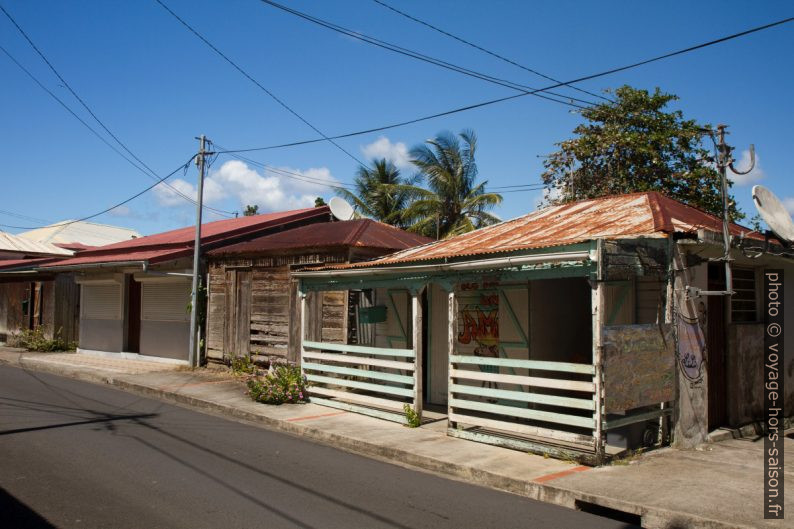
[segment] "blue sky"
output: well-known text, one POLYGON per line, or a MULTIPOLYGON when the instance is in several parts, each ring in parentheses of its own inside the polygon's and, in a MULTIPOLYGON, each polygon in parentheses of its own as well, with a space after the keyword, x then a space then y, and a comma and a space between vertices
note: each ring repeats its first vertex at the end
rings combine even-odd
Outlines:
MULTIPOLYGON (((202 133, 226 148, 254 147, 314 138, 318 135, 254 86, 152 1, 1 1, 75 90, 114 133, 161 176, 173 170, 196 151, 196 136, 202 133)), ((328 136, 397 122, 515 93, 509 89, 400 56, 311 24, 255 0, 163 0, 264 85, 328 136)), ((389 0, 392 5, 555 78, 570 79, 630 63, 793 15, 791 2, 665 2, 563 2, 389 0)), ((755 143, 761 169, 734 189, 741 208, 752 216, 751 183, 764 183, 794 207, 792 167, 794 100, 789 96, 794 82, 794 23, 677 57, 581 84, 591 92, 626 84, 651 89, 657 86, 682 98, 675 107, 702 123, 727 123, 739 158, 750 143, 755 143)), ((127 198, 152 183, 89 132, 0 53, 0 141, 4 148, 0 224, 29 226, 87 215, 127 198)), ((512 101, 388 131, 338 141, 355 156, 387 155, 404 164, 406 150, 443 130, 474 129, 479 137, 478 163, 481 177, 495 187, 539 182, 543 155, 553 151, 555 143, 568 137, 581 118, 565 106, 529 96, 512 101)), ((368 0, 282 0, 290 6, 366 34, 476 70, 531 86, 544 86, 544 80, 422 27, 368 0)), ((304 206, 316 196, 332 197, 333 190, 273 174, 221 155, 211 168, 206 197, 213 207, 233 211, 256 201, 263 211, 304 206)), ((131 227, 147 234, 191 224, 195 208, 166 189, 158 189, 95 221, 131 227)), ((329 143, 321 143, 250 154, 257 161, 316 179, 352 182, 356 163, 329 143)), ((5 18, 0 15, 0 44, 88 122, 90 118, 5 18)), ((539 192, 507 193, 497 215, 509 219, 535 209, 539 192)), ((190 194, 198 174, 194 168, 174 176, 173 185, 190 194)))

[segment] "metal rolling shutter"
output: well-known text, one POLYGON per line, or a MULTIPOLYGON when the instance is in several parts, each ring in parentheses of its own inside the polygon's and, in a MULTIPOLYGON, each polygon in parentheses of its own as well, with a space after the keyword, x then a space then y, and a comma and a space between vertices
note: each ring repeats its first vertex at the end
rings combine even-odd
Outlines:
POLYGON ((166 321, 185 322, 189 321, 188 305, 190 301, 190 283, 182 281, 166 282, 154 281, 142 283, 142 310, 141 319, 147 321, 166 321))
POLYGON ((117 320, 121 319, 121 285, 117 284, 106 284, 96 285, 84 284, 82 287, 82 317, 86 319, 101 320, 117 320))

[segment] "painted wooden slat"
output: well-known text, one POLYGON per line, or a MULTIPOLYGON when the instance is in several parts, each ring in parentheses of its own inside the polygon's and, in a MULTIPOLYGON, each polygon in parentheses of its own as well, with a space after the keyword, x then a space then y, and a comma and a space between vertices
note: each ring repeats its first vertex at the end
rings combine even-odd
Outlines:
POLYGON ((304 348, 309 348, 334 351, 340 352, 389 356, 414 357, 414 351, 411 349, 385 348, 366 346, 318 342, 305 340, 303 343, 304 348))
POLYGON ((341 399, 357 403, 384 408, 397 410, 402 413, 404 402, 354 393, 340 390, 336 390, 318 386, 312 386, 307 390, 312 397, 311 402, 315 403, 316 400, 314 395, 320 395, 325 397, 341 399))
POLYGON ((375 392, 402 396, 409 397, 413 396, 413 388, 400 388, 379 384, 367 383, 317 375, 307 374, 307 379, 312 382, 328 384, 366 390, 375 392))
POLYGON ((586 374, 590 375, 594 374, 594 366, 590 364, 583 364, 560 362, 528 360, 471 356, 455 355, 450 358, 451 363, 482 365, 553 371, 586 374))
POLYGON ((302 358, 358 365, 374 366, 395 369, 414 371, 415 363, 379 359, 348 355, 329 353, 323 353, 304 350, 302 358))
POLYGON ((328 399, 316 398, 312 398, 313 402, 320 405, 353 412, 399 423, 405 424, 405 416, 402 414, 388 412, 348 403, 328 399))
POLYGON ((371 370, 360 369, 330 365, 305 362, 302 366, 304 370, 310 370, 345 375, 356 376, 364 378, 387 381, 404 384, 413 385, 415 380, 410 376, 400 375, 371 370))
POLYGON ((647 412, 605 421, 603 430, 609 430, 621 427, 622 426, 655 419, 663 415, 671 412, 673 408, 666 408, 662 409, 658 409, 647 412))
POLYGON ((457 399, 450 399, 450 404, 452 408, 466 409, 503 415, 563 424, 585 428, 593 428, 595 420, 591 417, 583 417, 528 409, 509 406, 457 399))
POLYGON ((594 410, 594 403, 592 399, 582 399, 516 391, 504 390, 455 384, 450 388, 452 393, 456 393, 525 402, 529 402, 555 406, 589 410, 594 410))
POLYGON ((591 436, 523 424, 477 417, 456 413, 452 413, 449 418, 450 421, 507 432, 524 435, 528 435, 550 439, 556 441, 561 441, 585 445, 591 447, 593 440, 591 436))
POLYGON ((587 392, 591 393, 595 390, 592 382, 555 379, 501 374, 455 369, 450 369, 450 378, 457 378, 502 383, 530 386, 551 388, 587 392))
POLYGON ((569 449, 531 440, 517 439, 473 431, 448 429, 449 436, 508 448, 533 453, 547 455, 557 458, 562 459, 574 460, 583 463, 593 465, 596 461, 596 457, 593 453, 586 451, 569 449))

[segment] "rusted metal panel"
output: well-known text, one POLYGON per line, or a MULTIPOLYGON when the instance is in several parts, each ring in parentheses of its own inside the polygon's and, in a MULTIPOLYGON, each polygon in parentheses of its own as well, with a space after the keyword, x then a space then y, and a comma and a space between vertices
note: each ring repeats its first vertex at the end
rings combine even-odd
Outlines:
MULTIPOLYGON (((665 237, 674 232, 696 233, 700 228, 721 233, 722 226, 719 218, 655 192, 644 192, 612 196, 548 207, 518 218, 444 240, 398 252, 384 258, 369 262, 328 268, 366 267, 468 256, 482 255, 573 244, 600 238, 612 239, 648 237, 665 237)), ((733 224, 730 232, 758 238, 749 229, 733 224)))
POLYGON ((668 402, 674 399, 675 362, 674 347, 674 338, 671 325, 652 325, 604 326, 602 336, 603 346, 604 405, 606 413, 618 413, 644 406, 668 402))
POLYGON ((347 221, 311 225, 268 235, 245 242, 213 250, 209 255, 245 255, 276 252, 277 251, 314 249, 336 247, 375 248, 388 251, 405 249, 431 242, 429 238, 404 231, 386 224, 367 219, 358 219, 347 221))

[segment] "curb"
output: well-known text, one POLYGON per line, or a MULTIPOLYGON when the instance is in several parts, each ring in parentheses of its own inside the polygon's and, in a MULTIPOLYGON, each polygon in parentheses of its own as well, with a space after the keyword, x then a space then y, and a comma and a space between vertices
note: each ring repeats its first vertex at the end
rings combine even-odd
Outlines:
POLYGON ((80 369, 51 366, 44 363, 26 361, 21 352, 16 359, 0 358, 0 364, 66 377, 86 382, 112 386, 120 390, 216 415, 262 425, 270 429, 286 433, 356 454, 393 464, 429 472, 468 483, 508 492, 532 499, 580 511, 583 504, 603 507, 641 517, 643 528, 652 529, 692 528, 697 529, 752 529, 744 526, 654 507, 649 507, 613 498, 589 494, 548 484, 508 477, 477 468, 459 464, 452 464, 424 456, 420 456, 407 450, 384 446, 331 433, 306 425, 272 418, 227 405, 124 380, 114 378, 113 374, 104 375, 80 369))

